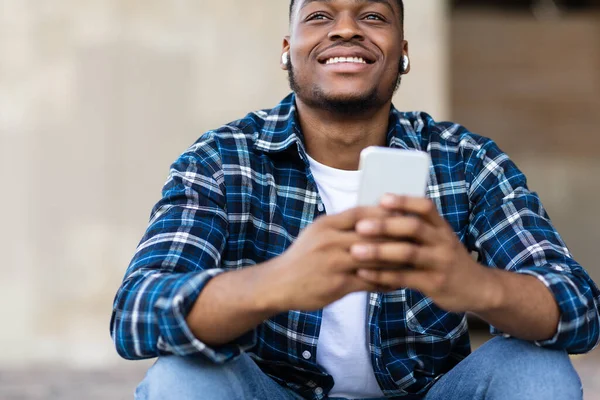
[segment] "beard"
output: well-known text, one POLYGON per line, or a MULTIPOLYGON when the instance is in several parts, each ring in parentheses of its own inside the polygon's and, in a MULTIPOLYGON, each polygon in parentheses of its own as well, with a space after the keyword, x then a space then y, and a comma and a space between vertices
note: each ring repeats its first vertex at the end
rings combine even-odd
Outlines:
POLYGON ((354 98, 337 98, 327 95, 319 86, 314 85, 310 88, 303 87, 298 82, 296 74, 293 66, 291 60, 288 60, 287 66, 289 83, 291 90, 309 106, 322 109, 340 115, 350 117, 365 114, 381 107, 389 101, 400 87, 402 78, 402 65, 400 64, 398 77, 394 86, 390 86, 382 96, 376 86, 370 91, 354 98))

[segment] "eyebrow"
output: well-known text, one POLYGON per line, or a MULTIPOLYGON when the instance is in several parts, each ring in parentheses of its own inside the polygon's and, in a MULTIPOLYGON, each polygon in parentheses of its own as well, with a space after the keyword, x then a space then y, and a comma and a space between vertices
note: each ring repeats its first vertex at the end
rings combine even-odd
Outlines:
MULTIPOLYGON (((386 6, 395 14, 395 11, 393 7, 390 3, 389 0, 354 0, 355 3, 375 3, 382 4, 386 6)), ((327 3, 331 3, 335 0, 305 0, 303 4, 300 8, 301 9, 302 9, 310 4, 316 2, 327 3)))

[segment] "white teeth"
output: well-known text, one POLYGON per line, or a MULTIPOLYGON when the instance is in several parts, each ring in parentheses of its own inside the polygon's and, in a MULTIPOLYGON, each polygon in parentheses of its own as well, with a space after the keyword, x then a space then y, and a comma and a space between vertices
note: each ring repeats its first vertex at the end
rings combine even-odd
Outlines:
POLYGON ((336 58, 331 58, 326 61, 326 64, 349 63, 353 63, 366 64, 365 60, 359 57, 334 57, 336 58))

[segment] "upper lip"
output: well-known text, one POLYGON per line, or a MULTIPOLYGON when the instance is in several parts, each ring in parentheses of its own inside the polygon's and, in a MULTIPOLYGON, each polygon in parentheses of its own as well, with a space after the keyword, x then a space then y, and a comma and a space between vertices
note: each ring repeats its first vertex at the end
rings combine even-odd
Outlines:
POLYGON ((374 56, 364 49, 357 47, 347 47, 345 48, 337 47, 332 49, 324 51, 317 59, 319 63, 324 64, 329 59, 343 57, 349 58, 350 57, 354 58, 356 57, 361 58, 369 64, 373 64, 376 60, 374 56))

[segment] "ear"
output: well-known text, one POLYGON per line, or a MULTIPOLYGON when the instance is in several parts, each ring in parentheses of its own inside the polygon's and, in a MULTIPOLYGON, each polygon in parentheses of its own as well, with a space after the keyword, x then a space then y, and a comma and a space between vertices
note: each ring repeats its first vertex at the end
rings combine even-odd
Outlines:
POLYGON ((285 36, 283 40, 282 46, 282 50, 281 54, 280 63, 282 70, 288 70, 288 64, 283 62, 284 54, 288 53, 287 54, 287 57, 289 61, 291 56, 290 51, 290 36, 285 36))
POLYGON ((404 75, 408 74, 410 72, 412 63, 410 59, 409 49, 409 45, 407 41, 405 40, 403 40, 402 45, 402 59, 405 56, 409 58, 409 62, 408 67, 401 73, 404 75))

